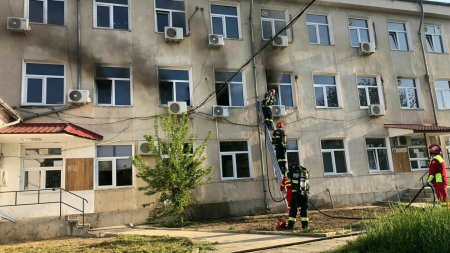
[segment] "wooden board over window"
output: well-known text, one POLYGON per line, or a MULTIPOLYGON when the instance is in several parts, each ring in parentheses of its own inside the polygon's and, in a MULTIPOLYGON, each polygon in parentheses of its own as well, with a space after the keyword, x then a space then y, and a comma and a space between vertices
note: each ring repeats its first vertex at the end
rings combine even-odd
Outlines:
POLYGON ((394 168, 394 173, 410 172, 410 163, 409 158, 408 151, 406 147, 402 148, 393 148, 392 151, 392 156, 394 168))
POLYGON ((93 158, 74 158, 72 159, 66 159, 66 177, 65 182, 66 190, 71 191, 89 190, 93 190, 93 158))

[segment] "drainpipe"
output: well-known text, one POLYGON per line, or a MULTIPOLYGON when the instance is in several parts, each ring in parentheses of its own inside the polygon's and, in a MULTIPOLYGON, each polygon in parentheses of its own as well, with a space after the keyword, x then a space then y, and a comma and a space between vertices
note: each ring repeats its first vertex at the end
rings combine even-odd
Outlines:
POLYGON ((429 86, 430 90, 430 95, 433 113, 434 119, 434 125, 438 125, 436 110, 435 105, 435 101, 433 93, 433 83, 432 85, 429 69, 429 67, 426 55, 424 44, 424 40, 422 34, 424 19, 424 13, 423 0, 420 0, 421 16, 419 30, 418 34, 419 34, 420 41, 422 53, 423 58, 426 72, 425 77, 426 81, 429 86))
POLYGON ((77 0, 77 89, 80 90, 81 88, 81 26, 80 21, 81 23, 80 4, 80 0, 77 0))
MULTIPOLYGON (((252 64, 253 76, 255 92, 256 100, 256 110, 258 130, 259 144, 260 153, 261 169, 262 182, 264 197, 264 203, 267 210, 269 210, 270 209, 267 203, 266 194, 265 176, 264 174, 265 168, 263 151, 262 138, 261 136, 263 131, 259 122, 261 122, 259 110, 259 106, 260 102, 258 96, 258 88, 256 68, 256 61, 253 57, 252 64)), ((255 53, 255 43, 253 27, 252 19, 253 17, 252 12, 253 14, 253 5, 254 1, 252 0, 251 0, 250 5, 249 24, 251 39, 251 52, 253 56, 255 53)))

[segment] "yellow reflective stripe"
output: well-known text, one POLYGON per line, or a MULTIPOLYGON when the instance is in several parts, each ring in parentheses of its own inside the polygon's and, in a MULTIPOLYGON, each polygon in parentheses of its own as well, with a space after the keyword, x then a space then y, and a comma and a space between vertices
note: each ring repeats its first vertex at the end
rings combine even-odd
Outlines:
POLYGON ((301 217, 301 221, 309 221, 309 218, 307 217, 301 217))
POLYGON ((279 159, 276 161, 287 161, 287 159, 279 159))
POLYGON ((296 219, 296 218, 289 217, 288 220, 289 221, 294 221, 295 223, 296 219))
POLYGON ((297 190, 292 190, 292 192, 297 192, 297 190))
POLYGON ((427 182, 431 182, 433 180, 434 176, 435 175, 430 175, 427 180, 427 182))
POLYGON ((292 180, 292 183, 297 184, 298 184, 299 181, 297 180, 292 180))
POLYGON ((436 178, 436 182, 438 183, 442 183, 443 182, 443 178, 441 173, 437 173, 435 174, 436 178))
POLYGON ((285 184, 285 186, 291 186, 291 184, 285 184))
POLYGON ((440 163, 444 162, 444 159, 439 155, 437 155, 432 158, 438 160, 439 164, 440 163))

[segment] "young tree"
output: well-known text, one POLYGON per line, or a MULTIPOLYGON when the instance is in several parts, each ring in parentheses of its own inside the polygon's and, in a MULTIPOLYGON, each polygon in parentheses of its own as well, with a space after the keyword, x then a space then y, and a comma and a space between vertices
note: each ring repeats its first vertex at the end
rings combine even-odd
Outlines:
MULTIPOLYGON (((183 225, 184 212, 186 207, 192 203, 191 193, 197 185, 204 184, 210 180, 208 176, 213 168, 209 167, 204 167, 203 163, 206 158, 204 153, 207 143, 211 135, 209 131, 207 138, 197 147, 193 151, 194 135, 188 133, 189 119, 188 114, 178 115, 164 115, 155 119, 154 130, 154 136, 146 135, 145 137, 154 156, 155 162, 153 166, 146 164, 140 156, 134 156, 133 163, 138 170, 137 177, 141 178, 147 185, 137 189, 144 191, 146 195, 150 196, 158 194, 158 207, 151 212, 149 219, 152 220, 173 215, 177 215, 183 225), (160 129, 160 123, 165 139, 161 137, 160 129)), ((149 203, 143 205, 148 207, 149 203)))

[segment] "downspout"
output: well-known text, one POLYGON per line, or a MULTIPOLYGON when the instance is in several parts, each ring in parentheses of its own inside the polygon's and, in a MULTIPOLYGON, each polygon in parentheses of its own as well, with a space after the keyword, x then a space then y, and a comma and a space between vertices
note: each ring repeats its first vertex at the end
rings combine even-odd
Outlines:
POLYGON ((77 89, 80 90, 81 88, 81 44, 81 26, 80 21, 81 23, 80 4, 80 0, 77 0, 77 89))
POLYGON ((426 72, 425 77, 427 83, 430 89, 430 95, 433 113, 434 119, 434 125, 438 125, 436 110, 435 105, 435 100, 433 94, 433 84, 432 84, 430 75, 428 62, 427 59, 424 44, 424 40, 422 34, 424 19, 424 13, 423 0, 420 0, 421 16, 419 30, 418 34, 419 34, 420 41, 425 68, 426 72))
MULTIPOLYGON (((256 100, 256 110, 258 130, 259 144, 260 153, 261 169, 262 182, 264 197, 264 204, 267 210, 269 210, 269 207, 267 203, 266 194, 265 175, 264 176, 265 167, 263 151, 262 138, 261 136, 263 132, 261 126, 260 122, 261 122, 260 116, 259 109, 260 102, 258 96, 258 88, 256 68, 256 58, 253 58, 252 63, 253 76, 255 92, 256 100)), ((249 24, 251 39, 251 52, 253 56, 255 53, 255 43, 253 27, 252 19, 253 17, 252 12, 253 14, 253 5, 254 1, 251 0, 250 5, 249 24)))

